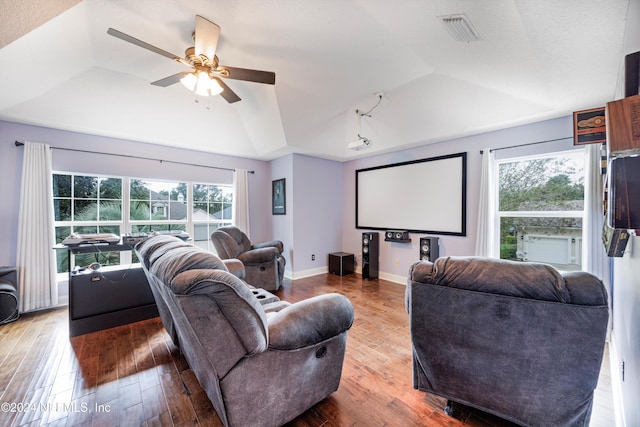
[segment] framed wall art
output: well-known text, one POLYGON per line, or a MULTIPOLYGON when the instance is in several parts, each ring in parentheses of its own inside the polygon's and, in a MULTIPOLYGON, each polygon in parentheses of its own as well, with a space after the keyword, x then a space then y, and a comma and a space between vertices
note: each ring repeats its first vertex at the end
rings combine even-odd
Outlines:
POLYGON ((286 215, 286 183, 284 178, 272 181, 272 215, 286 215))
POLYGON ((573 113, 574 129, 574 145, 581 145, 599 143, 606 144, 606 132, 605 107, 579 111, 573 113))

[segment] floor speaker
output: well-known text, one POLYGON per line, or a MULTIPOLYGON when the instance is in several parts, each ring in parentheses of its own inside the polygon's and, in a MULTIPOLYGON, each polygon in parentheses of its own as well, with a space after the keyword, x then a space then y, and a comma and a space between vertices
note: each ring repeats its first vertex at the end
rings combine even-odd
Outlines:
POLYGON ((11 322, 19 318, 18 300, 17 277, 16 268, 0 267, 0 325, 11 322))
POLYGON ((439 256, 439 241, 438 237, 421 237, 420 240, 420 260, 434 262, 439 256))
POLYGON ((377 279, 379 274, 379 233, 375 232, 376 233, 362 233, 362 276, 364 280, 377 279))

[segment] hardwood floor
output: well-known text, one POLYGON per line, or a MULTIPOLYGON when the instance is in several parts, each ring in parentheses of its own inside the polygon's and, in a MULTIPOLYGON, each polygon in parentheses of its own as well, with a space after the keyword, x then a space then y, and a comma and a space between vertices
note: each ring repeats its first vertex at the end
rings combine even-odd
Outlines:
MULTIPOLYGON (((0 425, 95 426, 220 426, 220 421, 185 360, 168 336, 157 318, 69 339, 67 308, 24 315, 17 321, 0 327, 0 425)), ((326 274, 287 283, 277 294, 283 299, 292 302, 325 292, 339 292, 349 297, 355 308, 356 318, 348 337, 342 379, 339 390, 291 422, 290 426, 508 426, 512 424, 478 411, 463 409, 458 419, 443 414, 444 399, 414 390, 411 384, 411 356, 408 317, 404 308, 404 286, 381 280, 363 281, 360 275, 336 276, 326 274)), ((603 366, 591 426, 615 426, 611 399, 611 388, 608 366, 603 366)))

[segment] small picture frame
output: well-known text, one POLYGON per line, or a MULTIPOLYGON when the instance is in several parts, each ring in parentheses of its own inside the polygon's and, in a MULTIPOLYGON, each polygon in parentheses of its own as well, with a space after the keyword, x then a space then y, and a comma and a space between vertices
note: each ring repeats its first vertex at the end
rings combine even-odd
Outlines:
POLYGON ((286 215, 286 185, 285 178, 272 181, 272 215, 286 215))
POLYGON ((606 130, 605 107, 579 111, 573 113, 574 129, 574 145, 582 145, 600 143, 606 144, 606 130))

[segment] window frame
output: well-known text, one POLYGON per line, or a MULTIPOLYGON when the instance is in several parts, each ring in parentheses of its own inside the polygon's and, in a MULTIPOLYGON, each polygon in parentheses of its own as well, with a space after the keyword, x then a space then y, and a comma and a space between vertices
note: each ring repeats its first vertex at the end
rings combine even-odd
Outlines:
MULTIPOLYGON (((64 197, 54 196, 52 203, 57 199, 69 199, 71 207, 70 220, 56 220, 54 215, 53 221, 55 230, 67 226, 72 233, 79 227, 97 227, 98 231, 103 226, 117 226, 120 230, 120 235, 131 233, 135 226, 156 225, 180 225, 190 236, 194 236, 195 225, 206 223, 209 227, 213 224, 216 228, 222 225, 235 224, 232 207, 231 219, 211 220, 193 220, 193 185, 204 185, 221 188, 223 193, 228 192, 231 197, 231 207, 235 201, 235 196, 232 184, 201 183, 185 180, 174 180, 133 177, 53 170, 52 175, 52 184, 54 175, 65 175, 71 177, 71 192, 70 197, 64 197), (178 184, 186 184, 187 193, 184 201, 186 205, 186 218, 178 220, 169 218, 163 219, 135 220, 131 218, 130 206, 131 200, 131 183, 134 179, 144 182, 178 184), (100 179, 116 178, 121 180, 121 196, 119 200, 121 204, 121 220, 101 220, 98 212, 95 220, 74 221, 74 202, 76 198, 73 191, 73 183, 76 176, 94 177, 100 179)), ((119 265, 131 264, 134 257, 131 251, 120 252, 119 265)), ((67 281, 69 272, 61 272, 57 274, 58 283, 67 281)), ((75 268, 75 256, 71 256, 70 269, 75 268)), ((97 200, 98 206, 100 198, 98 196, 97 200)), ((56 244, 61 243, 56 240, 56 244)))
MULTIPOLYGON (((583 194, 583 208, 579 210, 517 211, 500 210, 500 165, 507 163, 522 162, 539 159, 545 159, 563 157, 568 155, 577 157, 584 156, 584 150, 575 149, 573 150, 565 150, 527 155, 515 156, 506 157, 494 160, 494 164, 492 175, 495 196, 493 210, 494 224, 493 253, 496 257, 501 259, 501 222, 502 218, 571 218, 578 219, 582 222, 579 240, 579 245, 576 245, 576 253, 580 255, 580 259, 576 254, 576 263, 582 271, 583 268, 581 256, 587 248, 585 246, 587 242, 584 224, 586 204, 586 194, 583 194)), ((583 181, 586 180, 584 160, 581 161, 583 181)), ((526 259, 521 262, 531 262, 526 259)), ((562 271, 564 269, 555 267, 562 271)))

